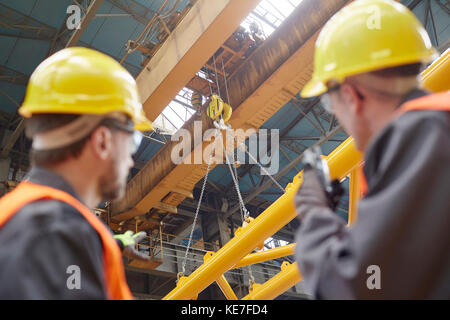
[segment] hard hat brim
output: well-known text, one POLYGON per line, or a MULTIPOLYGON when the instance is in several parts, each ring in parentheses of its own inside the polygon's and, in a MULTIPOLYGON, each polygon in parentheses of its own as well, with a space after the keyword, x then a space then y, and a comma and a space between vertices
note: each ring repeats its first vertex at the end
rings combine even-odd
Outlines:
POLYGON ((321 81, 313 78, 306 84, 300 94, 301 98, 307 98, 319 96, 327 91, 327 88, 325 84, 321 81))
MULTIPOLYGON (((26 108, 19 108, 18 112, 22 117, 27 118, 31 118, 34 114, 51 113, 56 113, 67 114, 67 112, 62 112, 61 108, 55 108, 53 111, 50 107, 45 110, 45 112, 41 111, 33 106, 28 105, 26 108)), ((153 123, 144 116, 139 117, 139 119, 133 118, 131 114, 125 113, 132 119, 135 124, 135 129, 142 132, 149 131, 153 131, 154 129, 153 123)), ((84 114, 104 114, 101 112, 86 112, 78 114, 84 114)), ((94 111, 99 111, 98 109, 94 111)), ((73 113, 76 114, 78 113, 73 113)))
POLYGON ((328 89, 326 82, 332 79, 340 83, 342 83, 347 77, 370 72, 381 69, 415 63, 428 63, 440 56, 434 47, 423 52, 411 54, 412 55, 395 59, 389 58, 384 61, 381 68, 378 62, 368 63, 365 66, 357 65, 342 71, 338 74, 330 75, 329 73, 326 80, 321 80, 313 77, 304 87, 300 94, 301 98, 307 98, 319 96, 327 91, 328 89))
POLYGON ((154 126, 153 126, 152 122, 146 119, 143 121, 141 121, 137 123, 135 123, 135 130, 142 131, 140 132, 152 131, 154 130, 154 126))

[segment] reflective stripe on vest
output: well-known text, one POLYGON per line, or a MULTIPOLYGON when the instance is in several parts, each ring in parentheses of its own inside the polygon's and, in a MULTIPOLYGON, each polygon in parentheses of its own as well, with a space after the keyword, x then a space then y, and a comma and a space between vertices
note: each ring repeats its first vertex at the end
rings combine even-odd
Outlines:
POLYGON ((47 199, 52 199, 64 202, 77 209, 80 213, 97 232, 101 238, 103 250, 103 270, 105 287, 108 299, 120 300, 123 299, 133 299, 132 295, 126 282, 121 253, 117 244, 106 227, 86 206, 69 194, 63 191, 54 188, 32 183, 27 181, 23 181, 12 191, 0 199, 0 228, 20 210, 24 206, 38 200, 47 199))
MULTIPOLYGON (((402 105, 399 110, 398 115, 399 116, 405 113, 405 112, 423 110, 428 110, 443 111, 450 112, 450 91, 438 93, 425 96, 407 102, 402 105)), ((363 167, 361 167, 361 177, 360 186, 362 195, 365 196, 368 191, 368 186, 366 178, 364 174, 363 167)))

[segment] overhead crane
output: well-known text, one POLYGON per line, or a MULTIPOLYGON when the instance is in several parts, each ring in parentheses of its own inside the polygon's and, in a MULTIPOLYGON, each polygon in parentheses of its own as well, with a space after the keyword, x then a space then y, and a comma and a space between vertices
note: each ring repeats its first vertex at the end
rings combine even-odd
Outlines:
MULTIPOLYGON (((272 36, 262 43, 242 65, 229 76, 230 105, 234 108, 230 123, 233 128, 240 128, 244 130, 258 128, 298 93, 311 75, 312 69, 314 43, 321 28, 331 16, 348 2, 344 0, 335 1, 315 0, 305 0, 297 7, 272 36)), ((169 141, 159 151, 140 171, 128 184, 124 198, 111 202, 111 219, 120 222, 144 215, 151 209, 163 204, 175 208, 187 197, 183 194, 191 193, 195 185, 204 177, 206 164, 173 164, 170 155, 175 143, 169 141)), ((182 127, 194 135, 194 120, 202 120, 202 132, 215 127, 205 113, 193 117, 182 127)), ((205 149, 207 142, 192 146, 191 154, 205 149)))

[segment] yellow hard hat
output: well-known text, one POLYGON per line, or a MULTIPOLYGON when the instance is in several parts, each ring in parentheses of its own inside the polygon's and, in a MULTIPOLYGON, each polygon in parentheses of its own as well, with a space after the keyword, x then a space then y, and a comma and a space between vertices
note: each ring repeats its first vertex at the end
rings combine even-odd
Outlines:
POLYGON ((385 68, 420 62, 431 62, 438 54, 433 47, 426 31, 420 22, 410 10, 401 4, 392 0, 357 0, 342 9, 329 20, 320 33, 316 43, 314 62, 314 72, 312 78, 305 86, 301 93, 302 98, 317 96, 327 91, 327 81, 334 80, 341 84, 346 77, 353 75, 385 68))
POLYGON ((22 116, 27 118, 35 114, 50 113, 73 114, 105 114, 113 112, 122 112, 128 115, 134 123, 136 129, 142 131, 153 130, 153 125, 144 115, 135 80, 128 71, 112 58, 95 50, 81 47, 73 47, 59 51, 41 63, 32 74, 30 78, 24 102, 19 111, 22 116))

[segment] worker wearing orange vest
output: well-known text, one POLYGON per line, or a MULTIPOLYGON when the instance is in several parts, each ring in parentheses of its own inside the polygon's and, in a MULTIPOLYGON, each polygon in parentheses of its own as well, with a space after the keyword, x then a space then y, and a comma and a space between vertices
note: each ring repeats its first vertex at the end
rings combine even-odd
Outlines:
POLYGON ((327 299, 450 299, 450 95, 448 91, 434 94, 420 89, 419 74, 423 64, 432 61, 437 55, 425 30, 413 13, 401 4, 390 0, 361 0, 352 2, 334 15, 324 27, 317 40, 314 61, 314 74, 301 93, 303 97, 321 96, 322 106, 334 114, 348 134, 352 135, 358 149, 364 153, 364 173, 367 183, 367 192, 358 204, 358 220, 351 227, 329 208, 324 191, 314 171, 305 169, 303 182, 295 199, 300 225, 296 237, 296 257, 306 290, 316 298, 327 299))
POLYGON ((148 260, 144 254, 136 251, 133 246, 142 239, 145 233, 134 234, 130 232, 113 237, 107 227, 90 211, 104 201, 109 201, 123 195, 129 170, 133 165, 132 154, 137 150, 141 137, 137 130, 152 130, 151 122, 145 118, 139 98, 135 80, 117 61, 101 53, 87 48, 70 48, 59 51, 40 64, 30 78, 24 103, 18 112, 26 118, 26 134, 33 140, 30 155, 32 167, 26 178, 15 189, 0 199, 0 239, 3 244, 0 248, 0 299, 133 299, 125 278, 121 249, 125 255, 148 260))

